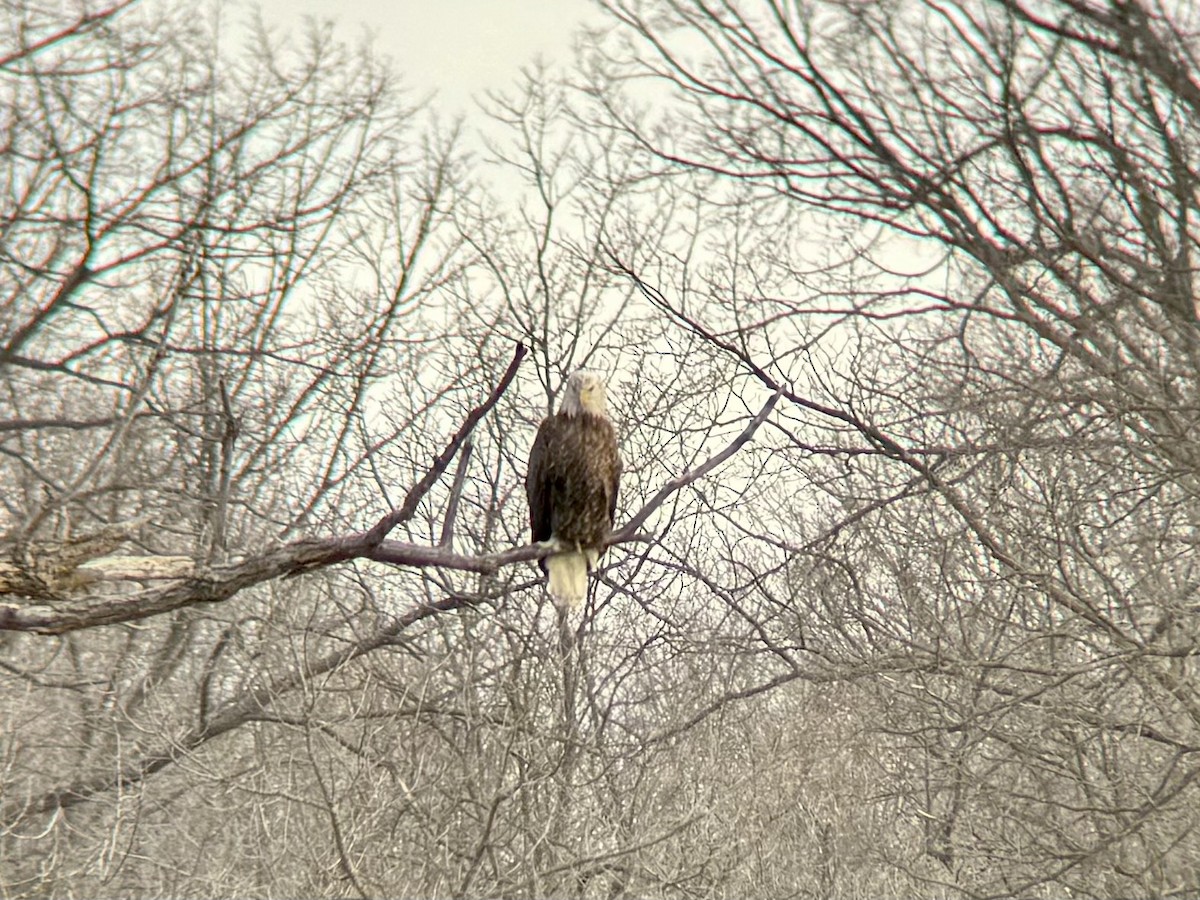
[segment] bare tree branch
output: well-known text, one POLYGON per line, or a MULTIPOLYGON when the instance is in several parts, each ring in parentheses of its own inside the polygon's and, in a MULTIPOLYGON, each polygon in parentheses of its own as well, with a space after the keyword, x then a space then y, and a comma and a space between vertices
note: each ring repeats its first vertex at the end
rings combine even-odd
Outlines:
MULTIPOLYGON (((368 530, 341 537, 300 539, 242 562, 219 566, 187 577, 165 587, 128 596, 63 597, 48 603, 0 602, 0 630, 21 631, 49 635, 143 619, 193 605, 224 602, 248 587, 276 578, 294 575, 358 558, 413 568, 431 567, 489 575, 506 566, 538 559, 554 551, 550 544, 532 544, 493 554, 474 556, 457 553, 446 546, 425 546, 385 539, 383 535, 412 511, 434 480, 427 474, 399 508, 368 530)), ((781 395, 776 391, 745 428, 726 447, 694 469, 670 480, 609 538, 609 546, 651 540, 638 532, 649 516, 678 491, 713 471, 745 445, 769 416, 781 395)), ((474 410, 429 471, 443 472, 476 423, 493 406, 510 383, 525 349, 519 347, 509 368, 487 401, 474 410)), ((19 578, 11 578, 13 588, 23 584, 19 578)))

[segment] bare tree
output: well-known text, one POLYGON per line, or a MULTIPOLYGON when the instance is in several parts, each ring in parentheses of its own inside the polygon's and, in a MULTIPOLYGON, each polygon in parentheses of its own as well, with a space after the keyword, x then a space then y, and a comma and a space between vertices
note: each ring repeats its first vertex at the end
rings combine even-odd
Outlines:
POLYGON ((566 79, 541 70, 489 98, 486 148, 467 158, 468 135, 427 124, 367 47, 350 51, 319 26, 295 42, 250 25, 245 50, 222 45, 223 13, 121 6, 69 15, 18 2, 0 56, 4 102, 0 455, 5 481, 0 649, 4 729, 0 737, 0 883, 9 895, 78 893, 385 896, 1154 895, 1194 891, 1197 707, 1194 673, 1195 386, 1193 37, 1187 11, 1120 5, 772 3, 611 2, 614 28, 566 79), (626 463, 617 535, 567 642, 530 563, 521 481, 529 439, 571 369, 606 370, 626 463))
POLYGON ((1082 893, 1098 897, 1194 892, 1197 689, 1189 661, 1195 645, 1196 153, 1195 10, 1184 4, 970 2, 939 4, 620 2, 607 5, 622 25, 593 65, 596 107, 662 177, 693 178, 718 216, 761 227, 763 240, 731 241, 726 265, 698 268, 655 254, 614 254, 660 308, 789 402, 779 426, 792 445, 791 537, 765 543, 783 552, 784 570, 753 565, 793 606, 756 606, 751 615, 764 624, 790 618, 806 638, 798 663, 806 673, 876 674, 884 795, 923 839, 921 852, 880 845, 880 862, 905 876, 974 894, 1082 893), (662 92, 662 116, 640 112, 624 86, 650 81, 662 92), (805 232, 840 241, 780 241, 805 232))
POLYGON ((755 696, 758 682, 731 658, 714 681, 700 652, 679 565, 702 545, 703 485, 763 427, 779 400, 769 391, 731 402, 703 344, 693 366, 639 352, 676 330, 595 247, 594 236, 618 223, 633 238, 639 186, 619 173, 628 161, 590 141, 550 154, 547 86, 531 82, 496 108, 515 139, 496 164, 533 175, 527 208, 500 215, 466 173, 454 134, 421 127, 368 49, 349 51, 318 26, 294 43, 252 26, 245 51, 222 46, 220 13, 116 7, 68 21, 18 3, 0 71, 8 128, 0 263, 4 272, 2 457, 5 481, 0 656, 3 702, 0 880, 6 894, 339 894, 608 893, 666 890, 677 880, 727 885, 729 874, 705 872, 713 789, 691 791, 703 774, 670 771, 688 757, 678 716, 715 726, 722 697, 755 696), (571 367, 599 364, 624 372, 613 384, 630 462, 617 545, 569 660, 548 621, 539 580, 523 565, 546 550, 528 546, 519 487, 530 434, 571 367), (536 390, 519 388, 525 343, 537 357, 536 390))

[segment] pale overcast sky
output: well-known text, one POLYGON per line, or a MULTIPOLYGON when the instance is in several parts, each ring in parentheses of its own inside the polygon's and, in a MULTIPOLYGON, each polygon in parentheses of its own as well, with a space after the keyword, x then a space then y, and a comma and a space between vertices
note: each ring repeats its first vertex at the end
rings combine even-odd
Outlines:
POLYGON ((437 90, 436 108, 449 115, 471 111, 471 96, 488 89, 507 89, 515 83, 521 69, 540 55, 549 62, 569 62, 573 32, 586 20, 594 22, 600 17, 590 0, 341 0, 335 4, 324 0, 259 0, 265 21, 286 28, 301 28, 304 16, 336 20, 340 37, 351 41, 360 35, 364 26, 374 34, 380 51, 391 57, 405 84, 418 96, 437 90))

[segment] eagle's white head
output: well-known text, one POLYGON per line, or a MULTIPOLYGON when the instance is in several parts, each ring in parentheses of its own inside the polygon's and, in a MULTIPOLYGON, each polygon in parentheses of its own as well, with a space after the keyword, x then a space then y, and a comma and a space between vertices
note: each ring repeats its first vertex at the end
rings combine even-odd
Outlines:
POLYGON ((601 376, 593 372, 581 370, 571 374, 566 383, 560 409, 561 413, 573 417, 585 412, 602 417, 607 418, 608 412, 605 382, 601 376))

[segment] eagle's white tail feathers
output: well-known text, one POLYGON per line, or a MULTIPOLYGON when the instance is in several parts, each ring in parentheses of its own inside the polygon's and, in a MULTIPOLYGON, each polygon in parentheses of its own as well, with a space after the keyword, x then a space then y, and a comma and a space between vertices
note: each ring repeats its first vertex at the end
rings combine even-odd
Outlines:
POLYGON ((578 610, 583 606, 587 595, 589 571, 594 568, 600 555, 596 550, 585 550, 554 554, 546 559, 548 578, 548 592, 554 602, 570 611, 578 610))

